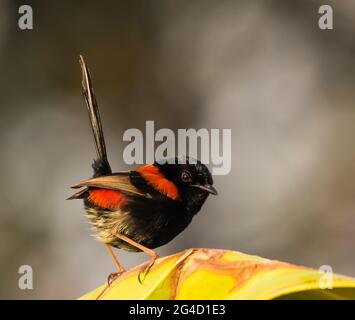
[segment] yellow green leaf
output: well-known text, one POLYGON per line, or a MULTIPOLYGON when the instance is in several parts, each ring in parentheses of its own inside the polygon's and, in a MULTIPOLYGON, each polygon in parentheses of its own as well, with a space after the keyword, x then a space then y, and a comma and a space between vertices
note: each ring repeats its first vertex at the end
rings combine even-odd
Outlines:
POLYGON ((105 284, 81 297, 81 299, 188 299, 260 299, 264 300, 281 299, 355 299, 355 279, 348 277, 329 273, 325 274, 316 270, 233 251, 210 249, 189 249, 176 254, 158 259, 148 273, 142 284, 138 280, 138 273, 145 265, 138 266, 121 275, 109 286, 105 284))

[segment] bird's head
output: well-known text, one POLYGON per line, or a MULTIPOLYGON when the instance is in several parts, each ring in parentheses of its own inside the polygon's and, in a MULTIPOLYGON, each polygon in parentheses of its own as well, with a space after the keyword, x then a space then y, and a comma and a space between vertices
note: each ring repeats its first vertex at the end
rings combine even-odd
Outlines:
POLYGON ((166 178, 175 184, 179 191, 181 200, 185 203, 188 209, 194 211, 200 209, 209 194, 217 195, 217 191, 213 185, 212 175, 206 166, 199 161, 190 157, 177 157, 173 159, 167 159, 166 162, 162 163, 160 161, 155 163, 159 170, 166 178))

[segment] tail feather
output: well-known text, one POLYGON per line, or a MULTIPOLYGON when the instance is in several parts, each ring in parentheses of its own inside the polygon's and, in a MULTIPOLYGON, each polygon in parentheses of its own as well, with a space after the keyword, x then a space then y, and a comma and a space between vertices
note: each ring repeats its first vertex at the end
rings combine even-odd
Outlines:
POLYGON ((99 110, 97 102, 92 86, 90 74, 88 69, 82 56, 80 55, 79 61, 81 66, 82 72, 82 80, 83 96, 86 103, 90 121, 94 137, 97 155, 97 158, 92 165, 94 172, 94 177, 105 175, 112 173, 112 171, 108 161, 104 136, 101 122, 99 110))

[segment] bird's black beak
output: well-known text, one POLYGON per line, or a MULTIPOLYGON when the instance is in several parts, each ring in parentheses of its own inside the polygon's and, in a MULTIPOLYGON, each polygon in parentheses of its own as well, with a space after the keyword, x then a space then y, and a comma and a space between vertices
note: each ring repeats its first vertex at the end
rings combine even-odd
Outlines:
POLYGON ((201 189, 208 192, 209 193, 213 195, 218 195, 218 193, 214 186, 208 184, 204 185, 199 185, 199 184, 197 185, 193 185, 193 186, 201 189))

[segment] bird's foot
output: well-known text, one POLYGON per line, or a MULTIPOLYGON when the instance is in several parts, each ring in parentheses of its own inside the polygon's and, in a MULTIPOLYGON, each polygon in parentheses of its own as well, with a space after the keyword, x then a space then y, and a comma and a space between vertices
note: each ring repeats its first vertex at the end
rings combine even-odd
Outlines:
POLYGON ((145 279, 155 262, 159 257, 156 253, 156 255, 152 257, 151 258, 140 270, 138 274, 138 280, 140 284, 144 284, 143 283, 145 279), (142 277, 143 275, 143 279, 142 277))
POLYGON ((110 273, 107 279, 108 288, 109 287, 110 287, 113 282, 117 279, 118 279, 120 275, 122 275, 123 272, 114 272, 110 273))

